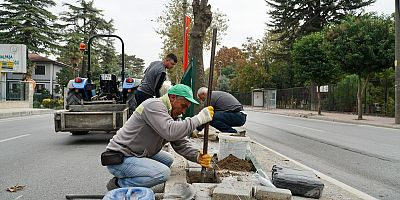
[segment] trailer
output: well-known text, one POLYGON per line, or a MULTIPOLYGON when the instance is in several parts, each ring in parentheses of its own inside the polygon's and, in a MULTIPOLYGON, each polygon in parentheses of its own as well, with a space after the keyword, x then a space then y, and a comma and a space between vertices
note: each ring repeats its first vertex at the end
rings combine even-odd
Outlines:
POLYGON ((104 131, 109 132, 118 130, 127 121, 129 112, 129 108, 124 104, 114 104, 116 103, 107 104, 101 103, 103 104, 81 105, 71 105, 69 110, 65 110, 56 112, 54 114, 55 132, 70 132, 74 135, 79 135, 86 134, 90 131, 104 131))

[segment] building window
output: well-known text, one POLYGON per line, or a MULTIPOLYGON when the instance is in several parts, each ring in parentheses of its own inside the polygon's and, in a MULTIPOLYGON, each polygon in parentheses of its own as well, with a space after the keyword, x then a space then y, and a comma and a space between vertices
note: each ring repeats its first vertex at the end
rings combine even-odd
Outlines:
POLYGON ((36 89, 35 93, 42 93, 46 88, 45 89, 45 84, 36 84, 36 89))
POLYGON ((36 66, 35 71, 35 75, 45 75, 45 66, 38 66, 40 65, 36 66))

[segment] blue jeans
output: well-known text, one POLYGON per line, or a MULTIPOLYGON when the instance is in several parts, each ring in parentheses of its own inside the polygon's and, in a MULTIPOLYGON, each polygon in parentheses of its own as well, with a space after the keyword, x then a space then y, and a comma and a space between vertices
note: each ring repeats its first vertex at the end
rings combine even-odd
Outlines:
POLYGON ((169 178, 171 172, 170 167, 173 162, 173 158, 171 154, 162 150, 152 157, 150 158, 141 157, 143 158, 133 157, 124 157, 123 163, 118 165, 111 165, 107 166, 109 172, 118 178, 118 185, 121 187, 151 187, 164 182, 169 178))
POLYGON ((230 112, 220 111, 216 111, 214 114, 213 120, 211 121, 210 125, 222 132, 236 133, 237 131, 231 127, 237 127, 242 126, 245 124, 247 115, 241 112, 230 112))

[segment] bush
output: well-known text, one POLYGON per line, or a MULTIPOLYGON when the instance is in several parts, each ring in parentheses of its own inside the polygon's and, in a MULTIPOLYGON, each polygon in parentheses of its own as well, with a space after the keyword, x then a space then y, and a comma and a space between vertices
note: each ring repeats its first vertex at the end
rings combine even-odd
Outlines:
POLYGON ((49 99, 51 98, 51 94, 50 93, 47 89, 43 89, 42 91, 41 89, 41 93, 35 93, 33 96, 33 100, 38 102, 42 102, 45 99, 49 99))
POLYGON ((41 108, 41 102, 37 101, 33 101, 33 108, 41 108))
POLYGON ((52 100, 50 99, 43 99, 42 102, 43 107, 48 108, 50 108, 50 105, 52 100))
POLYGON ((62 99, 43 99, 42 102, 43 107, 53 109, 59 109, 63 108, 64 102, 64 100, 62 99))

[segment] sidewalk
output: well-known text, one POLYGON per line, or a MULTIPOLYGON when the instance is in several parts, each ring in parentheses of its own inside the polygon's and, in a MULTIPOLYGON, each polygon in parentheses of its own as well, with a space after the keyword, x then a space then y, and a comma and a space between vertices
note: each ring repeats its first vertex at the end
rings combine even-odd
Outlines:
POLYGON ((393 128, 400 129, 400 124, 395 124, 395 119, 390 117, 382 117, 366 115, 363 115, 363 120, 357 120, 357 115, 349 114, 345 113, 327 112, 322 112, 321 115, 318 115, 317 111, 302 110, 292 109, 268 109, 257 107, 251 107, 249 106, 244 108, 246 111, 265 112, 273 114, 277 114, 290 116, 308 118, 313 119, 330 121, 346 123, 359 124, 376 126, 380 127, 393 128))
POLYGON ((0 109, 0 119, 16 117, 28 116, 33 115, 49 114, 53 114, 55 110, 51 109, 45 109, 27 108, 8 108, 6 109, 0 109))

